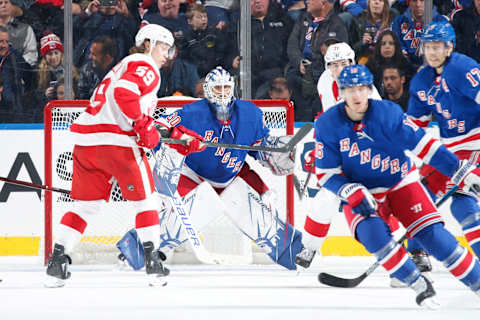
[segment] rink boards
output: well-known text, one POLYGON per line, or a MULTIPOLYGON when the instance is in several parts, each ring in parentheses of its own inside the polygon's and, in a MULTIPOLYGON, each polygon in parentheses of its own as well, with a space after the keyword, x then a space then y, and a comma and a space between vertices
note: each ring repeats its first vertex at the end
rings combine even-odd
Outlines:
MULTIPOLYGON (((4 256, 17 255, 37 256, 42 245, 41 241, 44 229, 43 200, 39 191, 22 187, 7 185, 0 181, 0 255, 4 256)), ((43 131, 41 126, 31 125, 11 125, 0 128, 2 155, 0 159, 0 176, 41 184, 44 182, 43 131)), ((354 256, 367 254, 363 247, 352 239, 342 214, 338 212, 333 220, 329 235, 322 248, 323 255, 331 255, 354 256)), ((307 136, 297 147, 297 166, 295 174, 303 185, 308 174, 302 169, 305 157, 313 147, 313 133, 307 136)), ((309 209, 307 200, 300 201, 298 196, 295 192, 295 226, 302 230, 306 214, 309 209)), ((448 228, 464 243, 458 224, 452 219, 448 209, 449 205, 447 202, 441 209, 448 228)), ((316 190, 315 181, 316 179, 312 177, 309 184, 308 193, 313 196, 316 190)), ((277 190, 278 201, 284 201, 285 194, 283 190, 277 190)), ((266 182, 271 187, 275 188, 276 182, 269 177, 266 182)), ((321 208, 321 210, 338 210, 338 208, 327 208, 321 208)))

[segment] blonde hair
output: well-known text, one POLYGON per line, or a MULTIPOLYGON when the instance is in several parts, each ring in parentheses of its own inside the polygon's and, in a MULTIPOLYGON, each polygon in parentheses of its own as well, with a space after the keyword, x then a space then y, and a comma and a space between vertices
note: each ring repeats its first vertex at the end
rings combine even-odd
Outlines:
MULTIPOLYGON (((50 86, 51 77, 51 73, 52 69, 51 68, 48 64, 45 57, 43 57, 39 63, 37 73, 38 71, 37 83, 37 87, 42 90, 44 90, 50 86)), ((73 80, 77 81, 79 77, 77 69, 74 67, 72 67, 73 80)), ((62 56, 60 65, 64 67, 64 57, 62 52, 62 56)))

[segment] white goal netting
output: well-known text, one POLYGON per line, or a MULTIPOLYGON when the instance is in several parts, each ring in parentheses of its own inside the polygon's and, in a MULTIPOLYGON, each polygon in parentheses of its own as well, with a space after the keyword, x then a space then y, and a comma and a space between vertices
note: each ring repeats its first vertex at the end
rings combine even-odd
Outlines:
MULTIPOLYGON (((80 242, 72 254, 72 258, 75 264, 114 263, 118 254, 115 244, 127 231, 133 228, 136 214, 127 201, 122 198, 121 192, 118 186, 114 186, 109 202, 104 205, 99 213, 91 217, 86 230, 80 242)), ((72 101, 65 100, 50 102, 45 111, 45 181, 48 186, 70 190, 72 174, 72 156, 73 144, 70 138, 69 129, 72 123, 86 107, 89 101, 72 101)), ((252 257, 254 249, 253 244, 235 228, 227 218, 220 218, 201 232, 206 249, 212 252, 236 256, 235 263, 252 263, 252 257)), ((277 100, 255 100, 255 104, 263 111, 265 124, 270 130, 271 134, 277 136, 289 134, 293 134, 293 108, 289 102, 277 100)), ((44 247, 43 254, 48 255, 55 240, 56 228, 63 214, 70 209, 72 201, 68 194, 46 192, 45 199, 45 230, 43 242, 44 247)), ((250 158, 249 163, 262 177, 270 188, 276 192, 279 213, 284 217, 288 214, 293 217, 293 186, 291 182, 291 177, 279 177, 272 175, 268 169, 262 167, 250 158)), ((165 100, 159 100, 154 117, 169 113, 193 101, 165 100)), ((169 263, 193 263, 197 262, 188 245, 175 250, 173 256, 169 258, 169 263)))

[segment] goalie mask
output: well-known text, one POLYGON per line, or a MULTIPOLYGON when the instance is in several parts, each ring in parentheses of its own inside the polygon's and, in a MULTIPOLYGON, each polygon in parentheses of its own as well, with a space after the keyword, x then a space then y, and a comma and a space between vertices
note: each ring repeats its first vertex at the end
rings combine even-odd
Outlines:
POLYGON ((233 111, 234 99, 233 95, 234 91, 234 81, 232 76, 227 71, 220 67, 218 67, 207 73, 203 86, 205 97, 209 102, 210 106, 214 109, 218 120, 224 122, 229 120, 233 111))

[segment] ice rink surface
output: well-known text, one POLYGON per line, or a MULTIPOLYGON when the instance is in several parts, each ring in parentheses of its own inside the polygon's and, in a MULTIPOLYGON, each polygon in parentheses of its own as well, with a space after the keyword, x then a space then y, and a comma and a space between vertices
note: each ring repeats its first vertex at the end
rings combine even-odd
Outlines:
POLYGON ((326 257, 317 259, 312 267, 301 272, 285 271, 271 265, 229 267, 197 265, 192 266, 172 265, 167 287, 149 287, 147 278, 143 271, 138 272, 113 269, 109 266, 75 266, 71 268, 72 276, 65 287, 52 289, 42 286, 45 272, 43 267, 0 259, 0 316, 0 320, 23 319, 35 320, 48 319, 82 320, 99 319, 129 320, 136 319, 206 319, 247 320, 284 319, 295 320, 316 319, 320 320, 339 319, 426 320, 446 319, 451 320, 480 319, 480 298, 456 280, 439 263, 434 263, 433 279, 441 307, 435 311, 421 309, 416 305, 414 292, 409 288, 396 289, 389 287, 389 279, 385 271, 379 268, 356 288, 348 289, 327 287, 318 282, 317 274, 322 271, 345 277, 356 277, 374 262, 372 257, 326 257))

